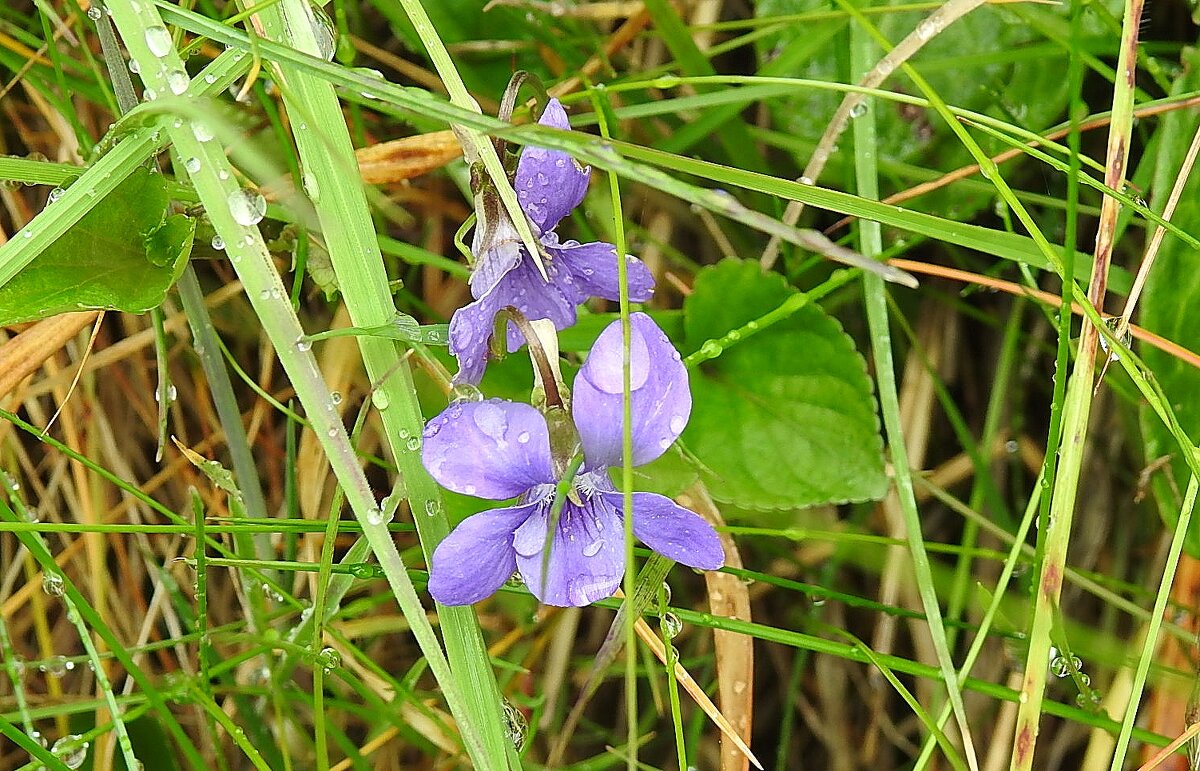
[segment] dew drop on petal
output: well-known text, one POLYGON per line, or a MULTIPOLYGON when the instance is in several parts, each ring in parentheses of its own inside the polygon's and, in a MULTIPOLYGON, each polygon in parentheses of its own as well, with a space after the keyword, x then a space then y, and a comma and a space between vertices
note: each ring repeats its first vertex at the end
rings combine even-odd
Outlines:
POLYGON ((474 495, 477 489, 475 485, 465 485, 463 489, 465 495, 474 495))
POLYGON ((682 433, 686 426, 687 422, 687 418, 683 415, 675 415, 670 420, 669 424, 671 431, 677 434, 682 433))
POLYGON ((529 432, 524 431, 518 434, 517 439, 518 443, 522 444, 526 444, 530 440, 530 436, 529 432))
POLYGON ((604 544, 603 540, 599 539, 590 543, 583 547, 582 552, 585 557, 592 557, 599 553, 604 544))

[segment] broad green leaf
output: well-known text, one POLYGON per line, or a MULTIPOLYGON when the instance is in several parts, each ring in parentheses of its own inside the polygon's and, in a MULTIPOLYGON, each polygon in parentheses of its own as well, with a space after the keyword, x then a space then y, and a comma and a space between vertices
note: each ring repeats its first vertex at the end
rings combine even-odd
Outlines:
POLYGON ((77 223, 0 289, 0 324, 27 321, 84 309, 101 309, 142 313, 158 305, 187 262, 195 230, 195 221, 181 215, 166 216, 168 194, 162 177, 145 168, 139 168, 123 184, 103 199, 77 223))
MULTIPOLYGON (((808 304, 788 318, 726 347, 721 355, 692 369, 693 413, 682 439, 707 468, 700 473, 715 499, 753 508, 789 508, 882 498, 887 486, 876 407, 865 363, 840 325, 814 304, 808 304)), ((727 260, 701 271, 684 306, 685 350, 693 350, 776 309, 796 293, 779 274, 764 274, 756 262, 727 260)))
MULTIPOLYGON (((1148 278, 1141 305, 1140 323, 1144 327, 1193 351, 1200 350, 1200 317, 1194 311, 1200 302, 1200 255, 1172 236, 1167 234, 1148 278)), ((1143 346, 1141 352, 1146 363, 1157 378, 1184 430, 1194 442, 1200 434, 1200 404, 1194 396, 1200 392, 1200 370, 1151 346, 1143 346)), ((1164 455, 1174 456, 1167 473, 1174 484, 1173 492, 1162 472, 1153 478, 1160 509, 1169 526, 1173 527, 1178 515, 1179 500, 1188 480, 1188 472, 1179 447, 1167 429, 1147 405, 1142 405, 1141 416, 1147 464, 1164 455)), ((1195 114, 1188 111, 1177 111, 1163 116, 1157 138, 1160 148, 1154 172, 1152 209, 1161 211, 1175 181, 1198 123, 1195 114)), ((1193 171, 1185 187, 1172 221, 1189 233, 1200 232, 1200 174, 1193 171)), ((1180 93, 1200 86, 1200 51, 1185 48, 1183 74, 1175 84, 1175 92, 1180 93)), ((1194 520, 1184 546, 1191 555, 1200 557, 1200 523, 1194 520)))

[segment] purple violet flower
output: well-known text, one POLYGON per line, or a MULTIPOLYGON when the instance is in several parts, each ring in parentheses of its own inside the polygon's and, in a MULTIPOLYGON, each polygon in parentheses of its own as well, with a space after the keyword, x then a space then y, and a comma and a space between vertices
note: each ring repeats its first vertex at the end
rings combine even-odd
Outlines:
MULTIPOLYGON (((561 243, 554 230, 558 223, 580 204, 588 188, 590 168, 581 168, 572 157, 561 151, 525 146, 519 159, 514 180, 518 200, 540 242, 542 261, 549 281, 542 277, 537 266, 522 245, 513 225, 500 210, 495 223, 477 223, 471 247, 476 261, 469 283, 475 301, 454 313, 449 328, 449 350, 460 362, 455 383, 478 384, 483 375, 497 311, 512 305, 529 320, 550 319, 560 331, 575 324, 577 306, 592 297, 619 300, 618 264, 614 245, 603 242, 581 244, 573 239, 561 243)), ((655 284, 649 270, 638 259, 627 255, 629 294, 634 303, 649 300, 655 284)), ((550 100, 538 124, 566 130, 570 128, 564 109, 556 99, 550 100)), ((507 349, 513 353, 524 341, 513 325, 508 325, 507 349)))
MULTIPOLYGON (((425 467, 441 485, 456 492, 498 501, 517 497, 515 505, 488 510, 468 517, 435 548, 430 569, 429 589, 435 600, 446 605, 468 605, 492 595, 515 571, 543 604, 579 607, 611 595, 621 583, 625 568, 623 496, 610 481, 609 468, 622 465, 622 334, 619 320, 601 333, 574 382, 573 416, 585 460, 573 483, 573 492, 564 503, 546 560, 547 533, 557 483, 547 421, 533 406, 496 399, 453 405, 427 424, 422 454, 425 467)), ((681 434, 690 416, 691 403, 687 371, 674 347, 649 316, 637 312, 631 316, 631 398, 634 465, 642 465, 659 457, 681 434)), ((723 566, 724 552, 714 529, 703 518, 659 494, 633 493, 633 532, 643 543, 662 555, 692 567, 709 570, 723 566)))

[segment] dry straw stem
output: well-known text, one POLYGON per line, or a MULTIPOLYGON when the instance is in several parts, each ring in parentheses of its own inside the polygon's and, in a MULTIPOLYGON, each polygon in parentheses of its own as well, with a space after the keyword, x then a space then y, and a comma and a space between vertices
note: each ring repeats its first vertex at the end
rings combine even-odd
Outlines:
MULTIPOLYGON (((1046 527, 1043 533, 1044 555, 1037 587, 1034 612, 1029 629, 1030 642, 1024 671, 1015 736, 1010 764, 1013 771, 1028 771, 1032 767, 1045 690, 1053 617, 1058 609, 1091 407, 1099 330, 1085 318, 1074 366, 1064 401, 1060 457, 1046 527)), ((1144 0, 1127 0, 1119 56, 1106 161, 1105 186, 1120 191, 1125 175, 1132 124, 1132 102, 1135 85, 1138 32, 1144 0)), ((1117 199, 1107 194, 1103 197, 1092 272, 1086 299, 1096 308, 1103 308, 1120 204, 1117 199)))
MULTIPOLYGON (((902 65, 938 34, 971 11, 984 4, 987 0, 949 0, 919 23, 914 30, 889 52, 859 81, 858 86, 876 89, 902 65)), ((833 152, 838 140, 849 124, 854 109, 865 102, 866 95, 856 92, 847 92, 818 143, 802 175, 797 182, 815 184, 833 152)), ((770 269, 778 257, 782 241, 778 236, 772 236, 761 258, 763 269, 770 269)), ((803 211, 804 203, 792 200, 787 206, 782 221, 790 227, 795 225, 803 211)))
MULTIPOLYGON (((746 744, 750 743, 753 711, 754 653, 752 638, 735 632, 714 630, 714 642, 721 712, 746 744)), ((752 620, 748 586, 736 576, 724 572, 710 571, 705 574, 709 605, 714 615, 748 622, 752 620)), ((725 553, 725 566, 740 569, 744 566, 733 536, 724 530, 725 521, 702 482, 696 482, 686 494, 688 506, 716 527, 725 553)), ((734 743, 723 743, 721 751, 721 771, 744 771, 748 768, 749 756, 744 755, 734 743)))

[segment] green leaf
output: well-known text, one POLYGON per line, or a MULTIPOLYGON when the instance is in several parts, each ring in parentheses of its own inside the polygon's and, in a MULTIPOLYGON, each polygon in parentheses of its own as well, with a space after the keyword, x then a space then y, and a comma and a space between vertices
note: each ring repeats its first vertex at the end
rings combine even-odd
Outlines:
MULTIPOLYGON (((1140 324, 1148 329, 1193 351, 1200 349, 1200 316, 1191 311, 1200 301, 1200 272, 1195 271, 1196 253, 1168 233, 1164 239, 1156 261, 1148 277, 1141 305, 1140 324)), ((1167 525, 1173 528, 1178 516, 1181 492, 1187 485, 1188 471, 1177 443, 1149 406, 1142 403, 1141 420, 1147 464, 1165 455, 1174 456, 1166 474, 1156 473, 1152 479, 1160 510, 1167 525)), ((1152 346, 1142 346, 1141 353, 1169 400, 1182 428, 1194 441, 1200 434, 1200 403, 1193 397, 1200 389, 1200 370, 1152 346)), ((1156 139, 1161 149, 1156 160, 1152 185, 1154 193, 1153 209, 1161 212, 1178 174, 1198 121, 1189 110, 1163 115, 1156 139)), ((1193 171, 1184 189, 1172 221, 1184 230, 1193 233, 1200 231, 1200 175, 1193 171)), ((1194 89, 1200 84, 1200 50, 1185 49, 1183 74, 1175 84, 1174 94, 1194 89)), ((1194 519, 1185 543, 1187 553, 1200 558, 1200 522, 1194 519)))
POLYGON ((141 313, 159 305, 185 265, 191 249, 196 223, 184 215, 165 216, 169 197, 162 177, 142 166, 0 289, 0 324, 39 319, 69 311, 101 309, 141 313))
MULTIPOLYGON (((715 499, 753 508, 789 508, 881 498, 887 487, 876 406, 864 361, 838 323, 815 304, 807 304, 785 319, 725 347, 723 354, 692 369, 693 414, 682 439, 706 468, 700 472, 715 499)), ((764 274, 755 261, 726 260, 699 273, 683 311, 686 348, 693 350, 773 311, 797 293, 777 274, 764 274)))

